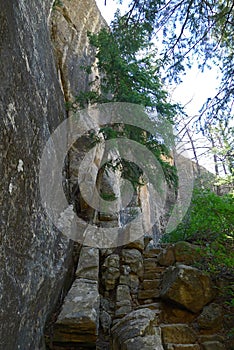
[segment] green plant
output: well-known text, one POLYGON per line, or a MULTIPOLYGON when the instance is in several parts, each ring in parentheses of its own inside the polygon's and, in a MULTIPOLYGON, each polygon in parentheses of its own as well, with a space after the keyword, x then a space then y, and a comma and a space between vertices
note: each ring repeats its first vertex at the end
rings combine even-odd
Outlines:
POLYGON ((200 266, 213 273, 220 272, 231 271, 234 265, 234 254, 233 250, 234 244, 234 196, 230 194, 219 196, 209 190, 195 189, 189 210, 182 222, 173 232, 164 236, 162 241, 171 242, 175 242, 180 240, 184 240, 198 244, 203 246, 203 260, 200 266))
POLYGON ((174 234, 178 235, 182 238, 188 240, 200 242, 212 242, 221 237, 226 239, 233 238, 234 228, 234 197, 231 193, 220 197, 210 190, 195 189, 192 198, 190 207, 183 221, 170 236, 172 240, 174 234))
POLYGON ((113 201, 117 199, 114 193, 105 193, 101 192, 100 194, 101 198, 107 201, 113 201))
POLYGON ((55 0, 53 4, 53 10, 57 9, 55 8, 58 7, 62 7, 63 6, 63 2, 60 0, 55 0))
MULTIPOLYGON (((89 83, 89 89, 80 92, 75 99, 67 104, 68 109, 75 110, 77 107, 82 108, 99 103, 114 102, 128 102, 144 106, 147 112, 151 113, 157 111, 161 118, 166 120, 172 123, 174 115, 181 112, 180 106, 169 102, 167 92, 163 86, 156 57, 158 53, 152 47, 149 41, 148 33, 143 24, 132 25, 129 23, 126 25, 125 19, 116 13, 115 19, 109 28, 102 28, 99 33, 95 34, 88 33, 90 43, 96 51, 96 59, 95 66, 98 68, 99 76, 89 83)), ((165 140, 158 141, 156 135, 151 134, 131 125, 126 124, 124 125, 105 125, 101 128, 99 133, 103 136, 105 140, 122 137, 126 137, 139 143, 145 146, 152 152, 159 162, 164 172, 168 185, 177 187, 177 176, 175 167, 170 164, 170 146, 165 144, 165 140)), ((141 184, 141 171, 130 162, 120 160, 123 173, 123 177, 127 177, 134 186, 141 184)), ((93 66, 81 66, 89 76, 93 71, 93 66)), ((98 142, 99 134, 96 140, 98 142)))
MULTIPOLYGON (((146 131, 131 125, 125 124, 117 124, 106 125, 99 129, 99 133, 107 140, 118 138, 127 138, 135 141, 143 145, 150 150, 159 162, 162 167, 167 183, 171 186, 176 188, 178 180, 177 175, 176 168, 168 162, 171 157, 169 150, 166 146, 155 139, 151 134, 146 132, 146 131), (162 158, 164 155, 164 159, 162 158)), ((123 159, 119 159, 114 165, 110 162, 107 163, 107 166, 112 167, 113 170, 117 169, 122 171, 122 177, 127 179, 132 182, 135 189, 138 186, 144 185, 143 173, 139 167, 133 163, 123 159)))

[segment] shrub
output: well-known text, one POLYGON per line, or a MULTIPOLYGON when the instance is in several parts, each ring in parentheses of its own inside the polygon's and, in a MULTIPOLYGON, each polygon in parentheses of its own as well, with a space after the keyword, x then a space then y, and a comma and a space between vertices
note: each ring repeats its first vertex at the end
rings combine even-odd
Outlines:
POLYGON ((174 242, 183 240, 201 245, 203 247, 204 255, 203 267, 207 270, 213 272, 223 272, 231 270, 234 265, 233 240, 234 228, 234 195, 230 193, 222 196, 219 196, 209 190, 195 189, 193 195, 190 207, 182 223, 172 232, 163 237, 163 242, 174 242))

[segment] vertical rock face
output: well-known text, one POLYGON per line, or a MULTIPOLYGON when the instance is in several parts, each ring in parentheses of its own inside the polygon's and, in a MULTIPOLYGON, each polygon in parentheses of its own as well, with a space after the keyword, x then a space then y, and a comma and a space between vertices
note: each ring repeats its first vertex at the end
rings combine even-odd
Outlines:
POLYGON ((1 168, 0 179, 1 229, 0 272, 1 276, 0 307, 1 322, 0 348, 9 350, 22 349, 40 349, 44 347, 40 342, 46 317, 58 299, 71 258, 71 243, 57 232, 45 214, 40 202, 39 183, 38 175, 40 159, 44 145, 51 133, 65 117, 64 101, 57 77, 48 27, 48 18, 52 9, 52 0, 18 0, 8 1, 0 0, 0 92, 1 168))
MULTIPOLYGON (((91 31, 103 22, 94 0, 80 1, 63 1, 65 6, 55 8, 53 0, 15 0, 8 2, 0 0, 0 128, 1 132, 0 149, 1 159, 0 182, 1 190, 0 197, 1 211, 0 230, 1 234, 0 269, 1 278, 0 289, 0 320, 1 326, 0 349, 43 349, 45 345, 41 341, 46 318, 53 309, 63 289, 66 276, 71 273, 73 245, 57 231, 46 215, 41 203, 39 188, 39 175, 40 159, 46 142, 51 134, 66 117, 64 97, 72 96, 80 89, 84 89, 87 83, 79 66, 87 61, 90 53, 87 42, 87 30, 91 31), (51 30, 53 39, 54 51, 51 41, 51 30)), ((47 184, 49 187, 52 179, 48 178, 47 184)))
POLYGON ((97 32, 105 23, 104 19, 102 18, 94 0, 63 0, 61 6, 57 6, 55 11, 53 11, 50 22, 51 28, 51 35, 56 59, 56 63, 64 95, 66 100, 69 100, 78 94, 79 91, 86 91, 89 83, 88 76, 84 69, 82 67, 87 66, 93 63, 94 57, 87 35, 87 32, 97 32))

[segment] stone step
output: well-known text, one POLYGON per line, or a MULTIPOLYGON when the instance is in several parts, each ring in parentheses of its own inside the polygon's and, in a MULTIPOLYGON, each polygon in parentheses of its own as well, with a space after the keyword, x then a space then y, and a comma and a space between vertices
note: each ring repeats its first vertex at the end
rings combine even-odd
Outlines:
POLYGON ((198 336, 198 339, 199 343, 210 342, 212 341, 221 342, 221 343, 225 341, 225 337, 220 335, 221 334, 210 334, 208 335, 202 335, 198 336))
POLYGON ((163 344, 184 344, 188 345, 191 344, 195 344, 197 339, 197 335, 193 329, 186 324, 162 324, 161 326, 160 324, 162 335, 163 344))
POLYGON ((155 289, 139 290, 138 293, 138 298, 139 300, 146 299, 150 299, 159 298, 160 294, 160 290, 156 288, 155 289))
POLYGON ((201 350, 200 345, 196 344, 175 344, 172 343, 164 345, 165 350, 201 350))
POLYGON ((143 275, 143 280, 161 280, 162 276, 162 274, 157 272, 145 272, 143 275))
POLYGON ((202 350, 226 350, 226 348, 223 343, 222 343, 218 341, 209 341, 202 343, 202 350))
POLYGON ((160 279, 148 280, 144 279, 142 283, 142 289, 146 290, 150 289, 151 290, 159 287, 161 281, 160 279))
POLYGON ((155 266, 157 266, 161 268, 162 269, 166 269, 166 267, 164 266, 159 265, 157 261, 157 258, 149 257, 145 258, 147 257, 143 257, 144 265, 155 266))
POLYGON ((162 249, 160 248, 155 248, 153 249, 152 249, 148 251, 144 251, 143 256, 145 258, 157 258, 157 256, 161 253, 162 249))
POLYGON ((167 268, 163 267, 158 266, 152 262, 150 261, 151 262, 144 260, 144 270, 147 274, 147 272, 164 273, 166 269, 167 268))
POLYGON ((144 267, 147 268, 153 268, 157 266, 157 259, 155 258, 145 258, 143 259, 144 265, 144 267))
POLYGON ((144 308, 149 308, 147 309, 153 310, 158 313, 162 312, 161 311, 161 303, 159 302, 155 303, 152 303, 140 305, 135 308, 136 310, 144 308))

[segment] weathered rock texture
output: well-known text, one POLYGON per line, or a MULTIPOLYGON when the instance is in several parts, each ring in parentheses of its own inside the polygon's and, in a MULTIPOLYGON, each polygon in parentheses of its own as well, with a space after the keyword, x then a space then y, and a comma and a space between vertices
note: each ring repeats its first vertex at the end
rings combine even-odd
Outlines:
POLYGON ((197 312, 203 309, 203 307, 214 299, 215 293, 213 285, 210 277, 203 273, 199 270, 195 268, 185 265, 176 265, 178 266, 169 267, 165 273, 163 278, 162 285, 161 296, 165 299, 167 299, 175 302, 193 312, 197 312))
POLYGON ((163 350, 161 338, 160 328, 158 326, 158 315, 153 311, 147 308, 142 309, 134 311, 130 313, 121 320, 112 328, 113 340, 112 349, 115 350, 142 350, 140 349, 149 350, 155 349, 159 350, 163 350))
POLYGON ((86 72, 82 67, 91 65, 94 61, 94 56, 93 51, 89 44, 89 40, 87 36, 87 32, 98 32, 102 26, 106 24, 99 11, 94 0, 63 0, 61 5, 56 7, 56 11, 53 11, 50 22, 51 28, 51 36, 55 53, 56 63, 61 85, 66 101, 73 99, 80 91, 87 91, 89 82, 95 79, 95 75, 88 76, 86 72))
POLYGON ((174 265, 169 267, 161 265, 162 261, 162 256, 167 257, 170 251, 175 249, 174 245, 165 245, 164 247, 150 248, 145 239, 145 249, 125 246, 114 249, 100 249, 99 262, 97 258, 97 250, 93 248, 82 248, 76 274, 76 280, 66 298, 62 310, 54 327, 54 336, 50 349, 76 348, 77 343, 80 350, 84 348, 103 350, 144 350, 193 350, 214 349, 225 349, 223 333, 223 307, 212 301, 214 297, 213 290, 214 285, 210 278, 197 269, 186 265, 181 265, 188 260, 187 251, 195 249, 197 251, 198 247, 192 245, 179 243, 180 253, 177 257, 179 261, 174 258, 174 265), (94 289, 99 284, 99 289, 93 294, 88 295, 85 283, 92 283, 94 289), (82 291, 77 286, 82 282, 82 291), (100 273, 97 277, 98 268, 100 273), (98 278, 98 283, 94 282, 98 278))
MULTIPOLYGON (((103 21, 94 1, 64 1, 71 14, 67 17, 66 7, 55 13, 62 19, 58 23, 60 33, 66 27, 71 39, 65 38, 60 51, 55 60, 51 42, 50 32, 48 24, 52 11, 53 0, 18 0, 8 1, 0 0, 0 88, 1 172, 0 176, 1 232, 0 272, 1 276, 0 292, 1 298, 0 310, 1 320, 0 348, 9 350, 22 349, 42 349, 44 345, 41 341, 46 318, 53 308, 65 286, 64 281, 72 263, 72 244, 57 231, 46 216, 40 203, 39 182, 38 178, 40 157, 46 142, 50 135, 66 116, 63 91, 67 96, 72 91, 84 87, 87 81, 79 75, 79 67, 89 54, 85 39, 85 33, 103 21), (73 16, 78 17, 76 27, 73 24, 73 16), (75 63, 79 54, 79 64, 75 63), (60 80, 56 67, 60 71, 60 80)), ((55 27, 52 35, 58 36, 55 27)))
POLYGON ((95 347, 98 335, 100 302, 98 287, 99 287, 98 277, 99 267, 99 253, 98 249, 86 247, 82 247, 78 265, 76 272, 76 278, 64 301, 62 309, 56 322, 54 330, 53 342, 61 345, 64 344, 66 345, 70 343, 74 344, 80 348, 85 347, 95 347))

